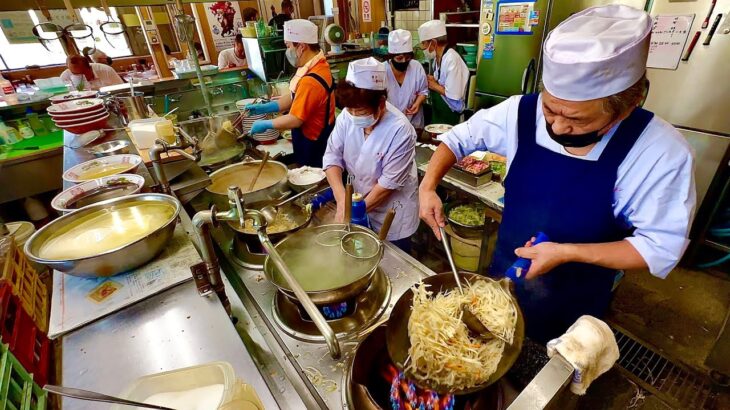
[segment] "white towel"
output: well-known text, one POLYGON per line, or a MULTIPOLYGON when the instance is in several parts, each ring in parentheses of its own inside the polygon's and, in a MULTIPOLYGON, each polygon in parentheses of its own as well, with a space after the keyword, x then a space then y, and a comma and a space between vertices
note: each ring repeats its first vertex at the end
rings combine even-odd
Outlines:
POLYGON ((584 315, 577 320, 567 331, 564 335, 548 342, 547 346, 549 358, 557 352, 572 364, 575 370, 570 388, 573 393, 579 395, 584 395, 587 389, 595 379, 610 369, 619 357, 619 350, 613 333, 606 323, 592 316, 584 315))

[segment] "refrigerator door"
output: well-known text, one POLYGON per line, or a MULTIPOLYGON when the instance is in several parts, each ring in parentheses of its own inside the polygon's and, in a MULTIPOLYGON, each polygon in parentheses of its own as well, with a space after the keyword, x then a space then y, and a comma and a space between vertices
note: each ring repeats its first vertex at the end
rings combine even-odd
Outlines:
MULTIPOLYGON (((481 58, 482 49, 485 45, 480 43, 480 59, 477 69, 477 77, 476 88, 477 94, 486 94, 495 98, 497 103, 509 96, 523 94, 523 80, 525 80, 531 60, 536 73, 541 46, 544 36, 546 16, 548 12, 551 1, 547 0, 537 0, 532 8, 539 13, 539 24, 532 27, 532 34, 526 35, 509 35, 496 33, 496 28, 499 17, 500 6, 504 4, 519 4, 514 2, 494 1, 494 21, 491 30, 494 36, 494 47, 493 58, 489 59, 481 58)), ((484 27, 486 13, 482 12, 482 30, 484 27)))
POLYGON ((667 15, 696 14, 683 52, 685 52, 695 32, 701 31, 701 35, 688 61, 680 61, 677 70, 654 69, 650 67, 647 71, 647 76, 650 81, 650 90, 644 107, 678 127, 696 129, 712 133, 730 134, 730 116, 727 111, 730 106, 730 93, 727 88, 730 57, 730 34, 723 34, 721 29, 717 29, 709 45, 703 44, 717 15, 723 13, 721 24, 728 18, 727 14, 730 10, 730 0, 717 0, 714 10, 709 20, 709 27, 704 30, 700 29, 710 9, 712 0, 699 0, 692 2, 673 2, 669 0, 654 0, 650 12, 652 16, 667 15))

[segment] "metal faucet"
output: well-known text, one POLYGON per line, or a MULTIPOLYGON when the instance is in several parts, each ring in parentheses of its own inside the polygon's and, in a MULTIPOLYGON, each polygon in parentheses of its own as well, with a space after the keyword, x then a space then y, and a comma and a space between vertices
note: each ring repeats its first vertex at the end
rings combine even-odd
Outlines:
POLYGON ((156 140, 154 145, 149 149, 149 153, 156 179, 160 186, 160 190, 166 194, 171 194, 170 184, 161 161, 161 153, 175 152, 190 160, 196 162, 200 160, 201 152, 197 139, 189 135, 181 128, 176 128, 177 131, 180 136, 174 145, 160 139, 156 140), (185 149, 193 147, 193 154, 186 152, 185 149))
POLYGON ((204 261, 205 269, 191 267, 200 295, 210 294, 211 290, 215 291, 230 314, 230 303, 227 298, 220 275, 219 263, 214 251, 212 239, 210 233, 210 226, 217 227, 220 221, 237 221, 242 228, 247 218, 253 220, 253 225, 257 230, 258 237, 278 271, 292 290, 314 323, 325 339, 333 359, 340 359, 341 351, 336 335, 317 308, 288 268, 265 231, 269 222, 261 211, 246 209, 241 189, 232 185, 228 189, 228 199, 230 210, 220 213, 213 204, 210 210, 201 211, 195 214, 192 221, 200 240, 201 253, 204 261))

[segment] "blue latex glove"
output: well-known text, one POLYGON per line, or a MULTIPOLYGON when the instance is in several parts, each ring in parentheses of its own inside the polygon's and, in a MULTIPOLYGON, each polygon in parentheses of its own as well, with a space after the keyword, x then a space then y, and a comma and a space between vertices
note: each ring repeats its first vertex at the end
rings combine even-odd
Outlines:
POLYGON ((274 128, 273 125, 273 121, 271 120, 256 120, 252 125, 250 132, 252 134, 256 134, 261 133, 274 128))
POLYGON ((275 101, 270 101, 270 102, 259 104, 246 104, 245 109, 252 115, 257 115, 271 113, 275 113, 279 111, 279 104, 275 101))

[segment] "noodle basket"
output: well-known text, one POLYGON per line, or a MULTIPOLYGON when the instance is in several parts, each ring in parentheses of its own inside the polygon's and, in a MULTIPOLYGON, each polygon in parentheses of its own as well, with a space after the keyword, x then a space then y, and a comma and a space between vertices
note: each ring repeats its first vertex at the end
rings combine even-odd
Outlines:
MULTIPOLYGON (((410 288, 402 295, 393 308, 387 323, 387 332, 386 337, 388 352, 393 362, 397 368, 404 371, 408 377, 414 381, 418 387, 435 391, 441 393, 452 393, 458 395, 469 394, 483 389, 501 379, 513 365, 520 353, 524 337, 524 320, 516 300, 512 296, 512 302, 516 308, 517 316, 512 344, 506 344, 496 370, 485 382, 466 389, 454 390, 448 386, 434 385, 427 385, 416 379, 406 370, 405 365, 409 355, 409 350, 411 345, 408 327, 409 320, 411 316, 414 294, 410 288)), ((430 285, 429 290, 435 294, 455 290, 457 286, 453 273, 449 272, 435 275, 424 279, 421 284, 430 285)), ((462 283, 466 282, 470 284, 479 280, 493 281, 493 279, 472 273, 460 272, 462 283)))

